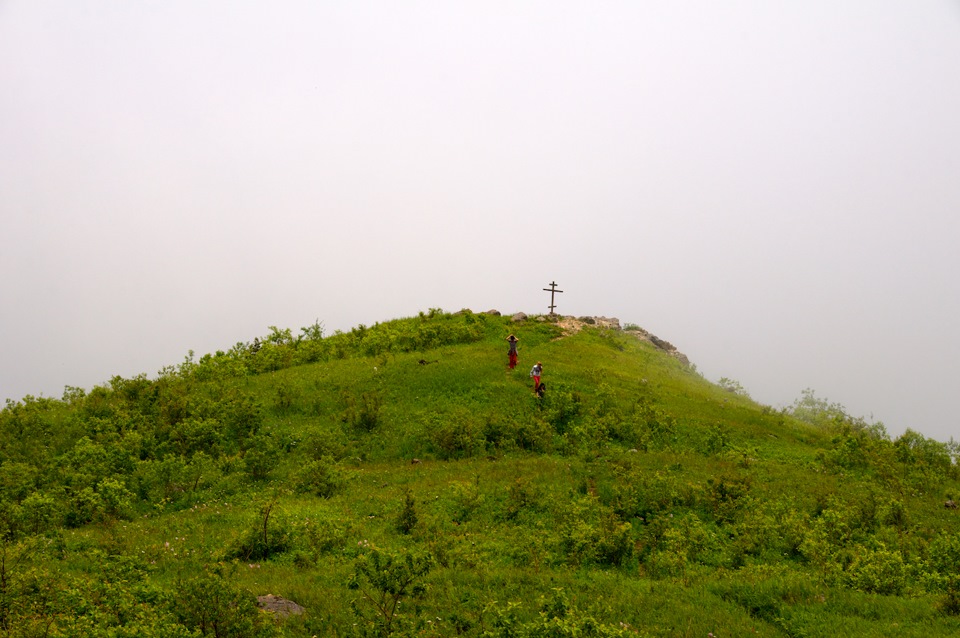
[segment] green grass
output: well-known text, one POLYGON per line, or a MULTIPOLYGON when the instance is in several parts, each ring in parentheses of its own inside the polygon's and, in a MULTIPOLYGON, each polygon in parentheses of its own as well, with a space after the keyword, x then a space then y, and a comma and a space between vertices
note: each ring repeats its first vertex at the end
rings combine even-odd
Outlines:
POLYGON ((944 606, 956 567, 945 548, 960 547, 960 525, 942 501, 960 488, 955 464, 942 465, 938 443, 913 441, 917 453, 905 455, 906 441, 863 437, 856 421, 816 426, 711 383, 650 343, 619 331, 590 327, 570 336, 542 317, 514 325, 503 317, 432 312, 301 343, 278 335, 255 354, 247 346, 185 364, 156 380, 115 378, 108 386, 60 401, 27 399, 0 412, 0 498, 5 579, 0 580, 0 636, 52 635, 212 635, 212 628, 183 610, 219 608, 218 635, 467 635, 822 636, 954 636, 960 627, 944 606), (429 570, 404 589, 389 630, 364 594, 378 590, 361 566, 374 560, 428 560, 429 570), (248 613, 236 601, 270 593, 297 601, 308 613, 283 620, 248 613), (543 361, 547 397, 535 399, 527 372, 534 362, 543 361), (511 331, 520 338, 520 366, 508 371, 504 337, 511 331))

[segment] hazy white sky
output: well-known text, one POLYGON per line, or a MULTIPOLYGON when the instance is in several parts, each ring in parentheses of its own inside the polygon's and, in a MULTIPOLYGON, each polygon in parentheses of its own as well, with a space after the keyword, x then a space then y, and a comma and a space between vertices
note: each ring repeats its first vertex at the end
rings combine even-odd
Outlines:
POLYGON ((883 421, 894 436, 909 427, 938 439, 960 438, 956 399, 960 382, 960 1, 948 0, 516 2, 0 0, 0 399, 62 395, 65 385, 85 387, 179 363, 191 348, 201 355, 267 334, 272 324, 295 331, 320 319, 329 331, 406 316, 431 308, 547 312, 549 282, 559 284, 558 313, 616 316, 672 341, 709 379, 735 378, 760 402, 788 406, 807 386, 853 413, 883 421))

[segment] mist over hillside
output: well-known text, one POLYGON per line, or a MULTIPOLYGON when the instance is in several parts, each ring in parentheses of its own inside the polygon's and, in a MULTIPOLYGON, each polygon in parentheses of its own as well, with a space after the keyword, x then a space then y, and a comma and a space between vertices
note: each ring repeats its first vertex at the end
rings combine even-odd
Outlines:
POLYGON ((734 378, 761 403, 788 407, 808 386, 901 435, 908 427, 941 441, 960 436, 954 398, 960 385, 957 274, 960 270, 960 119, 960 12, 956 2, 845 1, 840 12, 831 2, 570 2, 311 2, 102 2, 2 0, 0 12, 0 218, 6 243, 0 253, 1 402, 30 395, 60 398, 66 385, 90 388, 115 376, 152 375, 190 350, 203 354, 260 336, 270 324, 297 328, 322 319, 331 331, 435 306, 547 311, 547 283, 558 282, 563 314, 617 316, 677 344, 709 379, 734 378))

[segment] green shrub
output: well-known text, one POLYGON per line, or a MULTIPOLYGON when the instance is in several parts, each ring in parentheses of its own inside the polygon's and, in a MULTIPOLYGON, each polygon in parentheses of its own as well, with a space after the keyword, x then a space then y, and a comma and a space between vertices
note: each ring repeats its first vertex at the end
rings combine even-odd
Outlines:
POLYGON ((64 509, 60 501, 51 495, 39 491, 32 493, 23 500, 20 507, 24 526, 27 532, 35 535, 44 533, 57 528, 62 524, 64 509))
POLYGON ((526 451, 539 452, 546 452, 551 449, 551 443, 553 436, 553 429, 548 422, 541 418, 535 418, 513 421, 513 428, 512 432, 513 440, 518 448, 526 451))
POLYGON ((730 431, 728 427, 721 423, 717 423, 706 428, 706 434, 701 449, 704 454, 711 455, 720 453, 729 448, 730 440, 730 431))
POLYGON ((304 521, 302 528, 306 543, 310 551, 317 557, 343 549, 346 545, 349 534, 354 531, 351 526, 329 518, 309 518, 304 521))
POLYGON ((290 345, 282 343, 277 343, 263 342, 257 351, 247 358, 247 364, 250 370, 256 373, 262 373, 280 370, 290 367, 293 361, 294 354, 294 350, 290 345))
POLYGON ((491 628, 483 632, 483 638, 616 638, 637 636, 638 632, 622 622, 617 626, 602 623, 590 615, 581 611, 570 604, 563 588, 555 588, 549 598, 540 598, 540 610, 534 620, 522 621, 519 613, 522 606, 518 603, 509 603, 504 607, 496 603, 492 604, 487 612, 492 615, 491 628))
POLYGON ((543 496, 541 491, 532 486, 529 480, 519 477, 509 485, 504 506, 503 517, 507 520, 515 520, 525 512, 535 513, 539 510, 543 496))
POLYGON ((243 455, 243 466, 247 475, 254 481, 264 481, 270 476, 275 467, 280 454, 280 450, 276 446, 273 438, 263 435, 258 435, 252 439, 243 455))
POLYGON ((722 476, 717 479, 708 479, 709 492, 708 497, 712 515, 719 523, 733 523, 744 508, 750 504, 749 494, 751 483, 750 477, 728 477, 722 476))
POLYGON ((172 433, 171 438, 179 455, 188 457, 195 453, 201 451, 218 455, 221 448, 223 429, 222 425, 216 419, 208 418, 188 417, 179 423, 172 433))
POLYGON ((36 487, 39 472, 35 466, 26 463, 7 461, 0 464, 0 498, 15 502, 19 502, 26 498, 36 487))
POLYGON ((351 605, 358 620, 361 635, 368 636, 385 637, 413 626, 415 618, 400 605, 405 598, 422 596, 425 591, 423 580, 432 568, 434 560, 429 554, 407 551, 396 553, 379 550, 375 547, 370 547, 354 561, 354 569, 347 586, 361 595, 352 601, 351 605))
POLYGON ((876 541, 869 547, 857 547, 853 560, 846 573, 846 580, 851 587, 865 592, 892 595, 899 595, 903 593, 906 586, 906 574, 905 563, 900 551, 890 551, 880 542, 876 541))
POLYGON ((615 468, 616 480, 611 490, 610 505, 622 520, 638 519, 650 521, 662 513, 677 507, 690 507, 696 504, 699 500, 692 487, 670 472, 658 471, 651 473, 642 471, 629 465, 622 465, 615 468))
POLYGON ((70 527, 78 527, 87 523, 104 521, 110 519, 119 519, 128 518, 132 515, 134 497, 122 483, 112 478, 105 478, 93 488, 85 487, 73 494, 69 501, 64 518, 65 524, 70 527))
POLYGON ((844 407, 838 403, 831 403, 827 400, 816 397, 814 389, 808 388, 802 391, 802 396, 793 403, 787 410, 789 414, 808 423, 828 428, 836 423, 843 423, 850 419, 844 407))
POLYGON ((698 562, 709 563, 714 559, 719 547, 716 537, 695 514, 689 513, 683 516, 660 515, 645 530, 647 544, 653 546, 644 562, 647 572, 653 577, 684 576, 689 564, 698 562))
POLYGON ((257 517, 252 522, 224 551, 224 559, 257 560, 266 559, 289 550, 293 546, 294 536, 293 532, 285 517, 275 512, 276 498, 262 506, 257 517))
POLYGON ((460 481, 453 481, 448 485, 449 505, 451 519, 457 523, 466 522, 481 506, 485 500, 484 496, 480 490, 479 477, 474 482, 460 481))
POLYGON ((327 455, 317 460, 309 462, 298 472, 296 484, 297 491, 304 493, 310 493, 323 498, 330 498, 342 490, 346 482, 343 472, 332 458, 327 455))
POLYGON ((184 626, 205 636, 215 636, 219 638, 258 638, 279 635, 265 615, 257 609, 255 596, 233 585, 220 574, 208 572, 202 575, 177 582, 176 593, 170 600, 171 610, 184 626))
POLYGON ((394 523, 395 528, 402 534, 410 534, 416 526, 419 519, 416 507, 416 502, 409 490, 405 494, 404 503, 394 523))
POLYGON ((724 390, 733 394, 749 398, 749 394, 738 381, 726 377, 722 377, 718 382, 717 385, 724 390))
POLYGON ((615 514, 591 497, 573 502, 558 512, 558 552, 568 564, 577 566, 596 565, 622 566, 633 556, 634 544, 631 524, 620 520, 615 514))
POLYGON ((928 561, 932 568, 940 574, 947 577, 956 574, 960 574, 960 535, 954 533, 942 532, 930 543, 927 549, 928 561))
POLYGON ((429 419, 426 424, 426 433, 433 449, 441 459, 458 459, 465 458, 482 453, 485 449, 485 441, 483 425, 475 416, 465 409, 457 409, 448 414, 436 416, 429 419))
POLYGON ((541 401, 542 418, 559 434, 565 434, 582 411, 582 398, 579 393, 560 386, 551 385, 549 391, 541 401))
POLYGON ((339 428, 314 430, 307 435, 304 442, 304 447, 311 458, 318 460, 324 457, 329 457, 335 460, 342 460, 351 454, 352 444, 339 428))
POLYGON ((300 389, 288 383, 281 383, 276 386, 274 402, 274 410, 277 414, 286 415, 299 411, 299 405, 302 399, 302 393, 300 389))
POLYGON ((643 450, 654 449, 661 449, 672 443, 676 436, 677 427, 675 418, 648 396, 643 395, 635 401, 628 415, 639 429, 638 447, 643 450))
POLYGON ((255 398, 241 393, 230 392, 218 403, 216 416, 225 428, 224 441, 231 444, 228 449, 233 450, 242 449, 248 446, 249 439, 255 436, 260 432, 265 418, 261 405, 255 398))
POLYGON ((122 482, 112 478, 106 478, 97 485, 97 491, 102 509, 100 515, 115 519, 126 519, 132 515, 133 509, 134 496, 122 482))
POLYGON ((188 486, 192 483, 186 460, 181 456, 173 454, 167 454, 160 460, 148 460, 141 462, 137 470, 138 490, 141 498, 155 503, 162 502, 169 502, 187 490, 188 486))
POLYGON ((505 414, 497 412, 492 412, 484 416, 482 434, 485 448, 489 451, 509 451, 514 449, 535 450, 543 450, 552 435, 550 427, 541 420, 531 420, 521 419, 512 414, 505 414))
POLYGON ((960 616, 960 575, 952 574, 949 578, 945 593, 939 604, 939 608, 942 613, 951 616, 960 616))
POLYGON ((361 394, 359 398, 349 393, 344 393, 343 400, 345 407, 341 417, 343 422, 358 431, 369 432, 377 428, 381 423, 381 411, 383 403, 383 397, 377 392, 372 391, 361 394))

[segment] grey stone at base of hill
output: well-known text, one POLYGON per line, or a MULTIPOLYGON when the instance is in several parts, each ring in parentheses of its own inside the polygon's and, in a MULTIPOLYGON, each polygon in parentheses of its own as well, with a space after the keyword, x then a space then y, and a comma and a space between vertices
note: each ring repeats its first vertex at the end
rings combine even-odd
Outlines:
POLYGON ((279 616, 283 617, 291 615, 300 615, 304 613, 305 609, 295 602, 270 594, 257 597, 257 604, 260 609, 277 614, 279 616))

